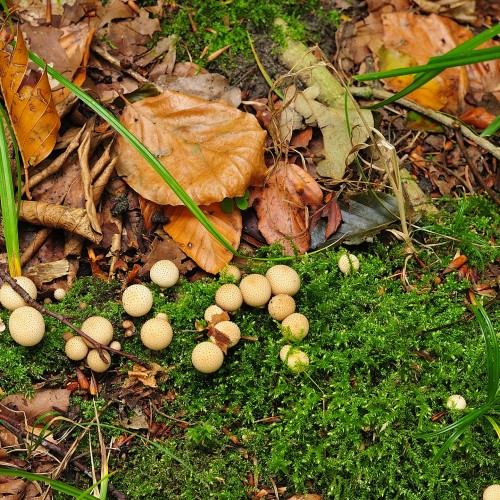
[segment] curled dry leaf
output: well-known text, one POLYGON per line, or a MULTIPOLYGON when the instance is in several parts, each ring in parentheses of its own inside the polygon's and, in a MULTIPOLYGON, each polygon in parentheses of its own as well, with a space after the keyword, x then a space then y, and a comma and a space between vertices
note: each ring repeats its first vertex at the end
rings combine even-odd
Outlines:
POLYGON ((285 248, 287 254, 293 255, 295 246, 300 254, 306 252, 310 246, 310 236, 308 228, 308 216, 306 207, 320 205, 322 201, 322 191, 314 179, 304 170, 296 165, 280 162, 272 174, 254 203, 255 209, 259 220, 258 227, 268 243, 281 242, 285 248))
POLYGON ((24 164, 30 166, 36 165, 49 155, 54 147, 60 125, 60 119, 55 107, 48 78, 46 72, 40 73, 28 70, 28 51, 20 27, 18 27, 16 46, 11 54, 7 52, 5 43, 0 41, 0 84, 6 106, 24 164))
MULTIPOLYGON (((210 273, 215 274, 221 270, 232 258, 233 254, 218 243, 189 211, 185 206, 168 206, 164 208, 164 214, 171 220, 163 228, 185 253, 197 263, 201 268, 210 273)), ((235 207, 231 213, 224 212, 218 203, 207 206, 200 206, 209 220, 234 248, 238 248, 240 240, 242 227, 242 220, 240 210, 235 207)))
MULTIPOLYGON (((207 205, 230 198, 243 196, 248 186, 262 184, 266 171, 263 159, 266 132, 261 129, 255 117, 220 102, 212 102, 171 91, 165 91, 158 96, 149 98, 125 107, 121 119, 123 124, 149 148, 198 205, 207 205)), ((148 163, 120 136, 117 142, 116 150, 119 160, 116 167, 118 174, 124 178, 129 185, 143 197, 162 205, 180 205, 181 201, 148 163)))
POLYGON ((21 500, 25 497, 26 483, 21 479, 13 479, 5 478, 7 479, 6 483, 0 484, 0 497, 5 498, 11 500, 21 500))

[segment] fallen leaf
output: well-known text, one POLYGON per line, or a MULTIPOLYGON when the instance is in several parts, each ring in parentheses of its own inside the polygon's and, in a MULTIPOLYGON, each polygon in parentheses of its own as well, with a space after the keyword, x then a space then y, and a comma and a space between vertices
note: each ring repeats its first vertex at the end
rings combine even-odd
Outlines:
MULTIPOLYGON (((242 197, 249 186, 263 183, 266 172, 263 157, 266 132, 262 130, 253 116, 220 102, 211 102, 170 91, 166 91, 156 97, 151 97, 125 107, 121 119, 123 124, 154 153, 170 173, 198 205, 206 205, 221 201, 225 198, 242 197)), ((136 192, 145 198, 161 205, 182 205, 181 201, 148 163, 121 137, 117 139, 116 153, 119 157, 116 170, 136 192)))
POLYGON ((496 117, 494 114, 490 113, 483 107, 478 107, 471 109, 459 116, 460 120, 469 125, 476 128, 480 129, 484 129, 490 125, 494 121, 496 117))
POLYGON ((459 255, 451 261, 443 271, 442 273, 443 275, 457 270, 468 260, 467 256, 463 255, 459 255))
MULTIPOLYGON (((219 272, 232 258, 233 254, 214 239, 201 223, 196 219, 185 206, 168 206, 164 208, 164 213, 171 221, 162 227, 178 245, 183 252, 190 257, 204 270, 212 274, 219 272)), ((200 206, 200 208, 215 227, 236 250, 239 246, 242 227, 241 211, 235 207, 231 213, 224 212, 218 203, 207 206, 200 206)))
POLYGON ((5 43, 0 41, 0 86, 4 97, 5 103, 25 167, 37 165, 50 154, 54 147, 60 126, 60 119, 56 110, 48 78, 45 70, 41 74, 37 71, 28 71, 28 51, 20 27, 18 27, 16 46, 11 54, 7 52, 5 43))
POLYGON ((217 324, 209 324, 208 337, 221 349, 224 354, 227 354, 227 350, 232 340, 225 334, 217 329, 217 324))
POLYGON ((310 245, 310 237, 308 229, 307 205, 314 206, 322 203, 322 192, 318 184, 306 171, 295 165, 280 161, 255 201, 254 205, 258 218, 258 227, 268 244, 276 242, 283 244, 286 254, 294 255, 294 247, 300 253, 306 252, 310 245))
POLYGON ((123 387, 126 388, 132 387, 140 383, 148 387, 157 387, 157 383, 156 378, 158 375, 166 372, 166 369, 156 363, 150 363, 150 369, 146 368, 138 364, 134 364, 133 370, 128 372, 128 379, 124 382, 123 387))
POLYGON ((12 479, 7 482, 0 485, 0 496, 8 500, 21 500, 25 497, 26 483, 21 479, 12 479))

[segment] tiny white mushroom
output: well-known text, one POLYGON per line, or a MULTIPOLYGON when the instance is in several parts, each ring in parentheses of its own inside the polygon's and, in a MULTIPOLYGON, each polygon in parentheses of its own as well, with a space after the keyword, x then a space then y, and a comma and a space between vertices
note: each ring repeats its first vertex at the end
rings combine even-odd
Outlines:
POLYGON ((281 361, 285 361, 292 346, 288 344, 285 344, 281 349, 279 355, 281 361))
POLYGON ((221 286, 217 291, 215 296, 215 300, 216 304, 224 310, 229 312, 233 312, 239 309, 243 303, 243 299, 241 291, 237 285, 228 283, 221 286))
POLYGON ((267 303, 271 297, 271 285, 264 275, 256 274, 249 274, 242 279, 239 286, 244 302, 251 307, 261 307, 267 304, 267 303))
POLYGON ((295 300, 290 295, 282 294, 278 294, 271 298, 268 305, 268 311, 272 318, 278 321, 282 321, 288 316, 295 312, 295 300))
POLYGON ((105 351, 102 351, 104 356, 108 361, 106 364, 101 358, 97 349, 91 349, 87 355, 86 360, 87 364, 92 371, 99 373, 106 371, 110 366, 111 361, 111 357, 109 353, 105 351))
POLYGON ((61 288, 58 288, 54 290, 54 297, 57 301, 61 301, 65 298, 67 293, 65 289, 61 288))
POLYGON ((298 350, 289 354, 287 358, 286 357, 286 362, 288 366, 293 372, 297 373, 301 373, 307 370, 309 363, 309 358, 305 352, 298 350))
POLYGON ((482 499, 485 500, 500 500, 500 484, 492 484, 487 487, 484 489, 482 499))
POLYGON ((241 272, 239 268, 234 265, 230 264, 227 264, 220 272, 220 276, 223 277, 232 277, 237 281, 239 282, 241 278, 241 272))
MULTIPOLYGON (((112 341, 113 335, 113 327, 110 321, 104 317, 96 316, 91 316, 84 321, 80 329, 90 337, 97 342, 104 345, 108 345, 112 341)), ((89 347, 93 347, 92 343, 86 340, 84 341, 89 347)))
POLYGON ((139 284, 134 284, 125 289, 122 295, 122 304, 124 309, 130 316, 139 317, 147 314, 151 310, 153 303, 153 296, 150 290, 146 286, 139 284))
POLYGON ((156 315, 156 318, 161 319, 167 321, 169 321, 169 318, 167 314, 165 313, 161 313, 161 312, 156 315))
POLYGON ((467 405, 466 402, 465 398, 463 396, 456 394, 452 394, 454 395, 449 396, 445 405, 449 408, 457 410, 461 410, 465 409, 467 405))
POLYGON ((224 359, 224 354, 220 348, 212 342, 207 341, 199 343, 193 350, 191 358, 193 366, 199 371, 203 373, 212 373, 218 370, 222 366, 224 359))
POLYGON ((87 355, 89 350, 87 345, 82 337, 78 336, 73 336, 66 342, 65 347, 65 352, 68 358, 72 360, 77 361, 84 359, 87 355))
POLYGON ((214 316, 222 314, 225 312, 222 308, 217 305, 213 304, 215 305, 211 305, 205 310, 204 317, 205 321, 209 322, 213 322, 213 320, 214 316))
MULTIPOLYGON (((239 326, 235 323, 231 321, 223 321, 216 324, 215 328, 230 338, 230 342, 228 345, 229 348, 234 347, 239 341, 241 337, 241 332, 239 326)), ((211 341, 215 342, 212 336, 210 338, 211 341)))
POLYGON ((120 351, 121 349, 121 344, 120 342, 115 340, 116 341, 112 341, 109 345, 110 348, 120 351))
POLYGON ((282 323, 282 335, 288 340, 302 340, 308 334, 309 328, 309 324, 308 320, 306 316, 300 313, 293 313, 285 318, 282 323))
POLYGON ((155 317, 148 320, 142 325, 140 336, 141 336, 141 340, 146 347, 153 350, 160 350, 166 348, 171 342, 173 335, 172 327, 169 322, 163 319, 155 317))
POLYGON ((267 271, 266 276, 271 286, 273 295, 285 294, 293 296, 300 290, 300 277, 294 269, 285 265, 274 265, 267 271))
POLYGON ((359 269, 360 265, 359 259, 355 255, 351 254, 343 254, 339 259, 338 264, 339 270, 344 274, 348 274, 352 271, 356 271, 359 269))
POLYGON ((8 326, 10 334, 13 340, 20 345, 25 346, 33 346, 37 344, 43 339, 45 332, 45 325, 43 315, 37 310, 29 306, 23 306, 15 309, 12 313, 9 319, 8 326))
POLYGON ((156 284, 162 288, 169 288, 173 286, 178 282, 179 278, 179 271, 175 263, 169 260, 159 260, 151 267, 150 272, 150 277, 152 282, 156 284))
MULTIPOLYGON (((0 303, 7 309, 11 311, 27 305, 26 303, 18 293, 14 291, 10 284, 4 283, 0 289, 0 303)), ((37 296, 37 291, 36 286, 31 279, 23 276, 15 277, 14 279, 20 287, 24 289, 33 300, 36 300, 37 296)))

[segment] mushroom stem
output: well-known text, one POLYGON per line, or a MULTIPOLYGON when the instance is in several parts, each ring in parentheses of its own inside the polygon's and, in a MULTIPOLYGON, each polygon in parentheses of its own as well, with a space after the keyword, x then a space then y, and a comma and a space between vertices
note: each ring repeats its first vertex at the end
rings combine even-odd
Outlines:
POLYGON ((5 282, 9 283, 13 290, 19 294, 28 305, 38 310, 40 313, 48 315, 55 318, 74 331, 80 336, 89 342, 98 350, 100 358, 105 362, 108 363, 108 361, 102 353, 103 349, 114 353, 124 357, 149 369, 149 364, 143 360, 135 356, 102 344, 96 341, 87 334, 75 326, 63 316, 47 309, 31 297, 22 287, 18 285, 16 281, 7 273, 4 270, 0 269, 0 278, 5 282))

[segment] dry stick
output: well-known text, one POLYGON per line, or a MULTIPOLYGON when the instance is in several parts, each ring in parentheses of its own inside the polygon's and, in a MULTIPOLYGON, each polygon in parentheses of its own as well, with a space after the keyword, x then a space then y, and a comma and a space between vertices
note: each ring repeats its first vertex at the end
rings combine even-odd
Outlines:
POLYGON ((455 134, 457 142, 462 153, 465 159, 475 178, 497 205, 500 205, 500 199, 492 189, 487 185, 482 177, 478 171, 474 163, 470 157, 464 143, 462 133, 459 126, 457 124, 455 127, 455 134))
POLYGON ((42 246, 53 231, 53 228, 43 228, 37 232, 34 238, 27 247, 22 254, 20 260, 22 268, 24 267, 35 254, 42 246))
MULTIPOLYGON (((28 437, 31 439, 39 439, 39 436, 18 427, 17 423, 5 416, 1 416, 0 422, 3 426, 22 440, 28 437)), ((42 438, 40 444, 58 456, 63 457, 67 454, 67 450, 62 446, 46 440, 42 438)), ((87 476, 92 479, 92 474, 88 468, 77 459, 72 459, 71 461, 73 465, 87 476)), ((127 497, 110 484, 109 483, 108 487, 111 494, 118 500, 126 500, 127 497)))
MULTIPOLYGON (((436 121, 448 127, 453 128, 459 124, 456 119, 445 114, 422 106, 402 97, 397 103, 409 109, 411 109, 436 121)), ((460 124, 460 129, 463 135, 486 150, 500 160, 500 149, 485 138, 477 135, 464 125, 460 124)), ((383 100, 393 96, 394 94, 384 90, 367 87, 350 87, 349 92, 355 97, 374 98, 383 100)))
POLYGON ((104 356, 102 352, 103 349, 124 357, 149 369, 150 365, 146 362, 135 356, 107 346, 96 341, 87 334, 75 326, 63 316, 47 309, 36 301, 7 273, 2 269, 0 269, 0 278, 5 282, 9 283, 14 290, 14 291, 18 293, 28 305, 38 310, 40 313, 48 315, 58 320, 89 342, 98 350, 100 357, 107 365, 108 361, 104 356))

